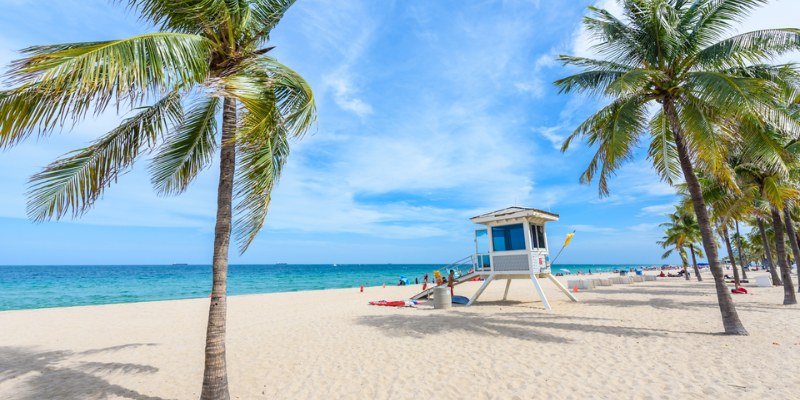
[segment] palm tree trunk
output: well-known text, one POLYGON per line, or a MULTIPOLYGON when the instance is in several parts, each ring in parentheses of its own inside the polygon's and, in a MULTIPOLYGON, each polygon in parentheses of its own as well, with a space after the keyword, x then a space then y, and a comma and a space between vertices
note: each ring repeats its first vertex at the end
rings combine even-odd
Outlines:
POLYGON ((694 249, 694 244, 690 242, 690 251, 692 258, 693 266, 696 276, 697 280, 702 283, 702 278, 700 274, 699 268, 696 259, 696 257, 694 249))
POLYGON ((722 228, 723 237, 725 241, 727 250, 728 252, 728 256, 730 260, 733 271, 734 279, 734 284, 736 288, 739 288, 741 284, 739 274, 735 262, 731 242, 729 238, 729 233, 727 225, 723 225, 722 228))
POLYGON ((781 280, 778 275, 776 270, 771 251, 769 244, 769 242, 763 222, 760 218, 756 218, 760 233, 765 254, 769 268, 773 284, 773 286, 777 286, 781 285, 781 280))
POLYGON ((794 290, 787 259, 787 254, 785 246, 784 228, 781 219, 780 213, 776 206, 770 205, 775 233, 777 257, 781 272, 784 289, 784 299, 783 304, 786 305, 797 304, 796 296, 794 290))
POLYGON ((706 256, 709 262, 710 270, 714 279, 717 296, 725 333, 733 335, 744 335, 748 334, 739 318, 729 290, 725 284, 722 269, 719 263, 716 245, 712 231, 710 221, 698 179, 694 172, 688 150, 685 145, 682 132, 682 128, 679 122, 677 112, 671 98, 667 97, 663 103, 663 109, 669 121, 671 130, 674 134, 677 150, 682 170, 692 201, 695 213, 697 217, 701 232, 702 240, 706 256))
POLYGON ((738 220, 734 220, 738 242, 737 247, 738 247, 739 259, 742 272, 742 280, 748 280, 745 268, 746 264, 744 258, 744 253, 741 234, 740 233, 738 220))
POLYGON ((788 205, 785 205, 783 210, 784 212, 784 218, 786 230, 791 245, 792 251, 794 258, 794 262, 798 268, 798 290, 800 293, 800 246, 798 242, 797 235, 791 216, 791 213, 788 205))
POLYGON ((223 109, 220 172, 218 191, 217 213, 215 231, 213 259, 213 280, 208 321, 205 354, 205 364, 201 396, 200 400, 226 400, 230 399, 228 387, 225 346, 227 289, 227 273, 230 235, 231 237, 233 184, 235 169, 235 144, 231 141, 234 137, 237 123, 236 105, 234 99, 224 98, 223 109))

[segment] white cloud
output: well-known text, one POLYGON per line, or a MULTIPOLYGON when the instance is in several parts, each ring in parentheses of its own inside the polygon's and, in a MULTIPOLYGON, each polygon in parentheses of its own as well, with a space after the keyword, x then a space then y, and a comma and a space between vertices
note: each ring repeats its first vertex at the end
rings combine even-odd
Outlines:
POLYGON ((640 233, 660 233, 659 223, 642 223, 630 227, 629 230, 640 233))
POLYGON ((333 97, 336 104, 341 108, 347 111, 351 111, 360 117, 365 117, 373 112, 372 106, 356 96, 355 91, 352 86, 352 81, 348 78, 342 75, 342 71, 328 76, 323 78, 324 85, 333 89, 333 97))
POLYGON ((567 130, 566 126, 560 123, 559 125, 547 127, 541 127, 533 128, 534 132, 538 133, 546 139, 551 143, 554 150, 560 151, 562 145, 567 136, 567 135, 563 133, 567 130))
POLYGON ((663 204, 649 206, 641 208, 641 215, 663 215, 670 212, 674 211, 675 204, 671 203, 663 204))
POLYGON ((574 225, 570 225, 570 229, 574 230, 578 232, 602 233, 608 234, 617 232, 617 230, 613 228, 609 227, 596 226, 592 225, 576 224, 574 225))
POLYGON ((360 96, 360 87, 355 83, 364 84, 366 76, 353 72, 357 64, 363 63, 363 56, 371 45, 379 22, 365 5, 355 2, 343 2, 324 0, 318 0, 315 2, 301 3, 291 10, 302 14, 304 36, 309 37, 309 45, 319 50, 316 56, 337 61, 331 64, 324 64, 321 85, 316 88, 318 98, 324 97, 325 93, 330 90, 335 104, 342 109, 353 113, 362 118, 372 114, 373 106, 360 96))

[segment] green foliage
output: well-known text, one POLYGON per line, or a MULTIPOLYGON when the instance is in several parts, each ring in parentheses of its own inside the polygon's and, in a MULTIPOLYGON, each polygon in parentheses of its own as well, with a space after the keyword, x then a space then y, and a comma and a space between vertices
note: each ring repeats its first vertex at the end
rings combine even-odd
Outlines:
POLYGON ((183 192, 200 171, 204 169, 212 160, 216 147, 216 136, 218 132, 216 116, 219 111, 221 100, 215 97, 204 97, 190 108, 181 124, 177 126, 167 138, 151 164, 152 182, 157 191, 162 194, 178 194, 183 192))
POLYGON ((713 175, 726 184, 735 186, 735 177, 727 162, 731 150, 745 142, 766 156, 772 143, 760 141, 748 131, 728 130, 731 120, 743 118, 782 132, 800 132, 797 120, 786 106, 786 98, 797 97, 800 80, 794 65, 771 66, 764 63, 776 56, 800 49, 800 29, 767 29, 726 38, 727 33, 756 7, 765 4, 767 0, 619 0, 624 14, 615 16, 605 10, 589 7, 591 14, 584 19, 584 26, 594 40, 594 50, 601 58, 561 56, 563 63, 583 70, 555 82, 562 93, 580 92, 606 97, 611 102, 581 124, 564 143, 562 150, 566 150, 576 138, 581 137, 598 150, 580 179, 587 184, 600 172, 598 186, 601 197, 608 194, 607 178, 627 160, 643 137, 649 141, 648 155, 662 179, 671 184, 677 181, 680 172, 675 143, 680 139, 686 144, 693 165, 713 175), (675 131, 661 110, 667 103, 674 106, 679 130, 675 131))
POLYGON ((13 146, 33 134, 45 135, 80 122, 89 114, 108 112, 110 105, 119 109, 140 108, 136 114, 88 147, 71 153, 32 177, 28 205, 29 216, 37 220, 79 216, 88 210, 108 186, 130 167, 139 156, 157 150, 150 167, 154 188, 161 194, 178 194, 184 191, 200 171, 208 167, 218 146, 218 117, 222 99, 235 100, 240 106, 234 141, 240 154, 236 179, 236 232, 242 253, 250 245, 263 224, 271 194, 288 156, 290 139, 302 137, 316 120, 313 92, 307 82, 294 71, 265 55, 273 47, 261 48, 294 0, 124 0, 145 21, 160 27, 162 31, 120 40, 35 46, 23 50, 24 58, 14 62, 8 72, 12 88, 0 92, 0 148, 13 146), (150 106, 143 104, 160 98, 150 106))
POLYGON ((54 217, 58 219, 67 214, 77 217, 85 213, 102 194, 105 188, 114 182, 131 165, 142 150, 152 148, 168 129, 182 119, 182 111, 179 94, 173 92, 152 106, 146 107, 88 147, 72 152, 66 157, 53 162, 31 178, 28 206, 28 216, 38 221, 54 217))

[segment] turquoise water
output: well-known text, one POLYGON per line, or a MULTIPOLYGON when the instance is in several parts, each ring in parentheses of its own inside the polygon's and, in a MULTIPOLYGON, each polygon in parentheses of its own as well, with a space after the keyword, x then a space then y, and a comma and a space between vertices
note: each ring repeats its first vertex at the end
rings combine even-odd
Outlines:
MULTIPOLYGON (((211 265, 119 265, 111 266, 97 265, 87 266, 73 265, 69 266, 0 266, 0 311, 9 310, 134 302, 177 299, 200 298, 208 296, 211 286, 211 265)), ((366 286, 392 285, 398 283, 400 275, 408 277, 413 284, 417 277, 421 283, 423 274, 442 268, 443 264, 378 264, 330 265, 233 265, 229 266, 228 293, 234 295, 339 288, 355 288, 362 284, 366 286)), ((553 265, 552 270, 555 274, 564 268, 573 272, 599 272, 622 268, 627 269, 636 265, 553 265)))

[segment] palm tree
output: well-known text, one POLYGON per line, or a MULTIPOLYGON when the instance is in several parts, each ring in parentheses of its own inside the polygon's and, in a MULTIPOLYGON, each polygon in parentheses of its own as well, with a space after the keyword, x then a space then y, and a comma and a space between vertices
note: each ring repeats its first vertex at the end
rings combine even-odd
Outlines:
POLYGON ((232 226, 241 252, 245 251, 260 230, 269 206, 271 190, 277 182, 289 152, 289 139, 301 137, 312 125, 316 114, 311 87, 296 73, 267 54, 273 47, 265 47, 271 31, 295 0, 127 0, 128 5, 139 12, 142 20, 159 26, 161 31, 120 40, 35 46, 22 50, 26 57, 13 63, 8 74, 14 87, 0 93, 0 147, 10 147, 34 134, 43 137, 65 126, 80 122, 89 113, 100 114, 110 107, 134 112, 115 128, 87 147, 75 151, 52 163, 32 178, 28 204, 29 216, 38 221, 67 216, 78 217, 87 211, 109 186, 142 155, 155 152, 150 167, 156 192, 166 195, 182 193, 202 169, 208 168, 218 148, 221 155, 213 259, 213 277, 205 351, 205 364, 201 399, 229 399, 225 352, 227 263, 232 226), (218 136, 218 114, 222 111, 221 132, 218 136))
MULTIPOLYGON (((783 208, 785 226, 794 257, 794 261, 797 267, 798 283, 798 292, 800 292, 800 246, 798 233, 794 226, 794 222, 792 210, 793 206, 792 202, 787 202, 783 208)), ((800 142, 794 141, 786 146, 787 152, 793 155, 796 161, 790 174, 789 180, 795 187, 800 186, 800 142)))
MULTIPOLYGON (((696 259, 696 254, 704 258, 703 252, 695 248, 696 243, 701 241, 699 225, 693 213, 682 206, 675 206, 675 212, 666 215, 671 221, 660 224, 659 226, 665 228, 665 236, 662 241, 668 245, 674 245, 678 248, 688 247, 691 254, 694 272, 698 281, 702 281, 702 277, 699 270, 696 259)), ((687 272, 686 278, 688 281, 689 275, 687 272)))
POLYGON ((777 273, 776 265, 772 256, 773 252, 771 248, 771 243, 767 235, 767 232, 765 228, 763 219, 760 217, 756 217, 756 221, 760 236, 760 242, 764 252, 764 258, 768 266, 772 281, 774 286, 778 286, 782 285, 781 279, 777 273))
POLYGON ((800 47, 800 31, 793 29, 770 29, 746 33, 727 38, 723 36, 757 6, 765 4, 768 0, 618 0, 625 12, 621 20, 606 10, 590 7, 591 15, 584 18, 584 26, 596 41, 594 49, 603 59, 561 56, 565 64, 581 67, 583 71, 555 82, 563 93, 582 91, 606 96, 612 101, 581 124, 564 143, 562 150, 566 150, 576 137, 584 136, 589 144, 598 146, 597 152, 581 177, 582 182, 590 182, 598 171, 600 195, 608 195, 607 177, 633 156, 632 152, 642 135, 650 135, 649 157, 664 180, 671 184, 683 174, 701 230, 703 244, 714 280, 725 333, 743 335, 748 334, 739 318, 724 280, 710 221, 695 170, 698 166, 726 181, 731 181, 731 172, 724 161, 729 142, 737 140, 736 133, 716 129, 724 119, 744 114, 784 127, 792 123, 779 103, 778 82, 789 67, 777 67, 760 64, 772 57, 800 47), (649 113, 651 105, 658 108, 654 116, 649 113))
MULTIPOLYGON (((707 204, 711 205, 710 210, 710 215, 717 227, 717 231, 725 243, 728 255, 728 259, 732 268, 735 287, 739 287, 741 283, 740 275, 736 265, 733 248, 730 239, 729 226, 732 221, 736 221, 752 211, 751 205, 753 196, 752 191, 743 190, 738 186, 734 188, 710 175, 703 174, 701 170, 698 176, 702 191, 703 197, 707 204)), ((684 197, 683 203, 687 208, 691 202, 690 197, 684 197)), ((742 276, 745 276, 744 263, 740 262, 742 269, 742 276)))
MULTIPOLYGON (((765 211, 760 212, 771 217, 775 238, 776 260, 781 272, 781 280, 784 287, 784 304, 797 304, 796 296, 790 274, 790 269, 787 261, 786 240, 784 232, 793 229, 784 224, 781 217, 781 209, 785 208, 800 196, 800 191, 795 188, 795 184, 787 179, 788 175, 787 165, 791 165, 793 161, 791 155, 782 144, 787 136, 781 132, 757 124, 747 124, 750 126, 741 125, 742 130, 751 129, 755 131, 760 131, 760 141, 767 142, 769 146, 778 157, 774 159, 767 159, 763 153, 754 152, 745 147, 739 159, 732 164, 743 184, 739 186, 749 185, 757 195, 756 201, 765 211)), ((767 242, 763 224, 759 218, 759 228, 762 232, 762 242, 767 242)), ((771 272, 775 282, 775 271, 774 263, 771 272)), ((765 252, 769 255, 769 250, 765 248, 765 252)))
POLYGON ((745 261, 745 252, 744 248, 743 239, 740 233, 739 226, 739 219, 734 219, 735 232, 734 237, 736 241, 737 245, 737 251, 740 263, 742 270, 742 279, 747 280, 747 271, 746 267, 750 264, 745 261))
POLYGON ((797 268, 798 282, 798 292, 800 292, 800 239, 798 239, 798 231, 794 228, 795 222, 791 211, 791 207, 788 205, 784 207, 784 219, 787 233, 792 250, 794 261, 797 268))
POLYGON ((688 257, 685 248, 678 243, 680 242, 678 238, 679 234, 674 230, 668 229, 665 230, 665 234, 660 241, 656 241, 658 245, 667 250, 662 256, 662 260, 670 257, 673 251, 677 252, 681 258, 685 279, 689 281, 688 264, 688 257))

